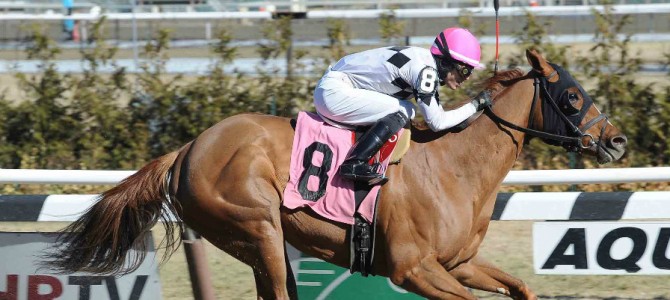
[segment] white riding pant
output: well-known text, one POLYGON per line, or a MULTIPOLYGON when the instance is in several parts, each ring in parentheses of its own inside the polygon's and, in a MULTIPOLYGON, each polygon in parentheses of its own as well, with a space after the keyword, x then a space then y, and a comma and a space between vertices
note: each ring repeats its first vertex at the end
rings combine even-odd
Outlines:
POLYGON ((317 84, 314 93, 314 103, 318 114, 334 121, 350 125, 359 126, 371 125, 385 116, 399 111, 412 120, 415 116, 415 107, 413 103, 407 100, 399 100, 391 96, 378 92, 362 89, 355 88, 345 73, 330 70, 326 73, 317 84))

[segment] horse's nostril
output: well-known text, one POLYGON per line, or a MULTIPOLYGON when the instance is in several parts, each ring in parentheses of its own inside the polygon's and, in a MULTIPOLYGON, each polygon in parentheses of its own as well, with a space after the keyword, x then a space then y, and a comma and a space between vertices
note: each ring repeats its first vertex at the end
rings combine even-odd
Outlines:
POLYGON ((624 135, 619 135, 614 137, 613 137, 610 139, 612 146, 617 147, 625 147, 627 143, 627 137, 624 135))

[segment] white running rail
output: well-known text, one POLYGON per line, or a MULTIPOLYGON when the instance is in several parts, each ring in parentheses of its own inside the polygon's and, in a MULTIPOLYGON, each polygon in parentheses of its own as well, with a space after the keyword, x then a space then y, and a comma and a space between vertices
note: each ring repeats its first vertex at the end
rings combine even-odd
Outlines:
MULTIPOLYGON (((670 167, 652 167, 648 168, 613 168, 591 169, 547 170, 512 170, 503 181, 503 185, 536 185, 559 184, 594 184, 640 182, 670 182, 670 167)), ((125 178, 135 173, 136 171, 77 170, 49 170, 27 169, 0 169, 0 184, 77 184, 110 185, 116 184, 125 178)))

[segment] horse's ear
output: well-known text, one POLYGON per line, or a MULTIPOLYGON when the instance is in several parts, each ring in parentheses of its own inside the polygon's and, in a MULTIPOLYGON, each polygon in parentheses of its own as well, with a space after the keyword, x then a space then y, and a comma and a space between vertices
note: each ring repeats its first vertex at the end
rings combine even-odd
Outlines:
MULTIPOLYGON (((526 49, 526 57, 529 63, 534 70, 543 76, 547 77, 554 72, 554 68, 549 64, 547 62, 537 50, 533 49, 526 49)), ((558 76, 553 76, 552 78, 548 78, 549 82, 554 82, 558 80, 558 76)))

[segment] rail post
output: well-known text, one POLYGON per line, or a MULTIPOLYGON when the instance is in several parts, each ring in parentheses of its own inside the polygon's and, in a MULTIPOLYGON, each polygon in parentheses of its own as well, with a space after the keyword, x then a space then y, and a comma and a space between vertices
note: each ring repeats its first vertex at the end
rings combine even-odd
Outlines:
POLYGON ((204 246, 201 238, 199 234, 187 226, 182 234, 182 238, 191 281, 194 298, 200 300, 212 300, 216 299, 215 297, 211 279, 211 275, 208 268, 204 246))

